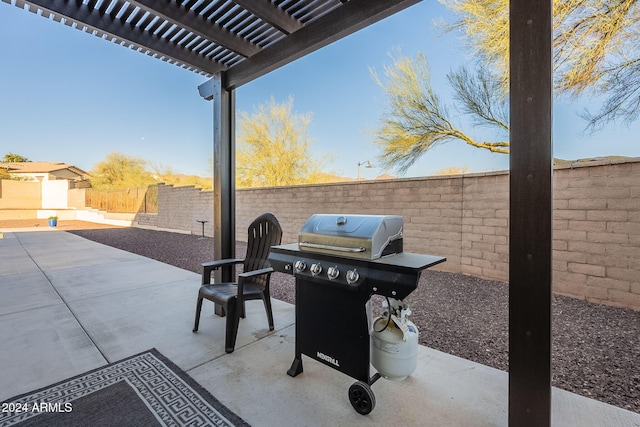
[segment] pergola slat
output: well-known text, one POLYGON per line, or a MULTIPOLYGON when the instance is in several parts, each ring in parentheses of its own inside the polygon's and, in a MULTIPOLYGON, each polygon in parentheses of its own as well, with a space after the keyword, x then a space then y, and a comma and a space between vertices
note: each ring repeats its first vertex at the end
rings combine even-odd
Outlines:
POLYGON ((128 43, 143 51, 173 60, 186 65, 193 69, 211 74, 226 68, 225 66, 187 50, 140 27, 131 25, 111 18, 108 14, 99 14, 97 10, 91 10, 85 5, 76 5, 75 1, 53 0, 33 0, 28 2, 48 12, 66 17, 84 25, 92 31, 96 31, 100 34, 106 34, 111 38, 128 43))

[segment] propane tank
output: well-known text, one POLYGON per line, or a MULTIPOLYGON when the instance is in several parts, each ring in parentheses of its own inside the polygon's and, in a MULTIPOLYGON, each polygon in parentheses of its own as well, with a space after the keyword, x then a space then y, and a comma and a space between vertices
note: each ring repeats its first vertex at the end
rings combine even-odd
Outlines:
POLYGON ((374 320, 372 324, 371 341, 371 363, 381 376, 391 380, 401 381, 414 372, 417 366, 418 330, 415 324, 406 318, 412 311, 401 301, 390 299, 388 311, 374 320))

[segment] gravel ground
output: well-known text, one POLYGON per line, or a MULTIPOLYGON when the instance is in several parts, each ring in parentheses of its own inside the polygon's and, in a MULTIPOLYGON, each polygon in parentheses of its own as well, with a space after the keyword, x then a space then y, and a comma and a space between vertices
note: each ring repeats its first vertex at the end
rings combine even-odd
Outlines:
MULTIPOLYGON (((553 385, 572 392, 640 413, 640 312, 594 304, 562 296, 553 296, 553 385)), ((411 319, 419 328, 421 344, 464 358, 503 370, 508 370, 508 288, 506 283, 481 279, 471 276, 427 270, 422 276, 418 289, 407 299, 413 311, 411 319)), ((200 273, 200 263, 213 259, 213 239, 200 239, 196 236, 134 228, 96 228, 80 222, 62 222, 63 229, 88 239, 158 260, 181 268, 200 273)), ((272 297, 294 303, 294 282, 292 277, 276 272, 271 279, 272 297)), ((237 255, 242 256, 246 250, 246 245, 238 242, 237 255)), ((0 221, 1 230, 12 225, 6 221, 0 221)))

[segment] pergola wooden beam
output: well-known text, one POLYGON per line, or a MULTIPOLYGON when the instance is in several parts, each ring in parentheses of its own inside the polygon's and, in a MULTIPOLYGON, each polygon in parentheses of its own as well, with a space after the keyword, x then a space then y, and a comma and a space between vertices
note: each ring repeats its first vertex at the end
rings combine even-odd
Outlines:
POLYGON ((282 32, 286 34, 290 34, 302 28, 302 24, 292 16, 286 13, 276 6, 269 0, 234 0, 235 3, 259 17, 264 21, 279 29, 282 32))
POLYGON ((264 49, 259 53, 228 70, 226 82, 228 89, 234 89, 240 86, 321 48, 421 1, 422 0, 350 0, 341 7, 337 8, 305 26, 296 32, 264 49))
POLYGON ((196 14, 195 12, 179 6, 175 3, 168 0, 129 0, 129 3, 140 8, 142 11, 148 11, 172 24, 182 27, 186 31, 194 34, 223 46, 245 57, 249 57, 258 53, 260 49, 251 43, 221 28, 217 23, 208 21, 201 15, 196 14))

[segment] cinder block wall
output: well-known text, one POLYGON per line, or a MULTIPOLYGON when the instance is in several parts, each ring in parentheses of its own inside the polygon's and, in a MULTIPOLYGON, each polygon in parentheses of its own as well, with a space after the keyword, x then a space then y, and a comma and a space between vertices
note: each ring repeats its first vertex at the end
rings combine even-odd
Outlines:
POLYGON ((631 162, 607 163, 584 167, 565 167, 556 169, 554 183, 554 231, 553 252, 554 290, 559 293, 617 306, 630 307, 640 311, 640 160, 631 162))
POLYGON ((262 212, 274 212, 284 229, 283 242, 288 243, 297 242, 297 232, 313 213, 400 215, 404 217, 404 251, 447 256, 447 262, 438 266, 442 270, 470 274, 504 281, 508 280, 508 175, 504 172, 463 176, 405 179, 257 189, 242 189, 237 191, 237 239, 244 238, 249 223, 262 212))
POLYGON ((162 228, 182 230, 189 231, 193 234, 201 235, 202 231, 202 224, 196 221, 201 220, 209 221, 205 224, 205 235, 210 237, 213 236, 213 191, 203 191, 192 186, 176 187, 170 185, 158 184, 158 204, 157 227, 162 228))
POLYGON ((462 221, 461 258, 461 272, 480 277, 508 281, 508 247, 509 187, 509 177, 507 172, 464 176, 460 178, 463 184, 462 221))
POLYGON ((283 226, 283 243, 297 242, 297 232, 313 213, 396 215, 403 215, 405 224, 404 237, 404 247, 406 251, 446 255, 450 261, 442 267, 449 271, 460 271, 461 258, 462 212, 462 178, 409 179, 382 181, 367 181, 331 184, 255 189, 242 189, 237 191, 237 239, 246 238, 246 230, 250 222, 262 212, 273 212, 283 226))
MULTIPOLYGON (((509 178, 508 171, 445 177, 435 177, 237 190, 237 239, 245 239, 248 224, 262 212, 274 212, 284 228, 283 243, 296 243, 298 230, 313 213, 402 215, 405 221, 404 244, 405 251, 446 256, 449 261, 437 267, 442 270, 508 281, 508 238, 509 178)), ((556 168, 554 175, 554 215, 553 268, 555 292, 590 301, 640 310, 640 158, 614 162, 577 163, 556 168)), ((159 186, 158 226, 187 230, 199 235, 201 228, 196 219, 212 220, 213 194, 188 187, 159 186)), ((205 235, 212 236, 212 225, 208 222, 205 235)))
POLYGON ((158 214, 156 213, 146 214, 148 213, 137 213, 135 216, 135 221, 139 226, 158 227, 158 214))

